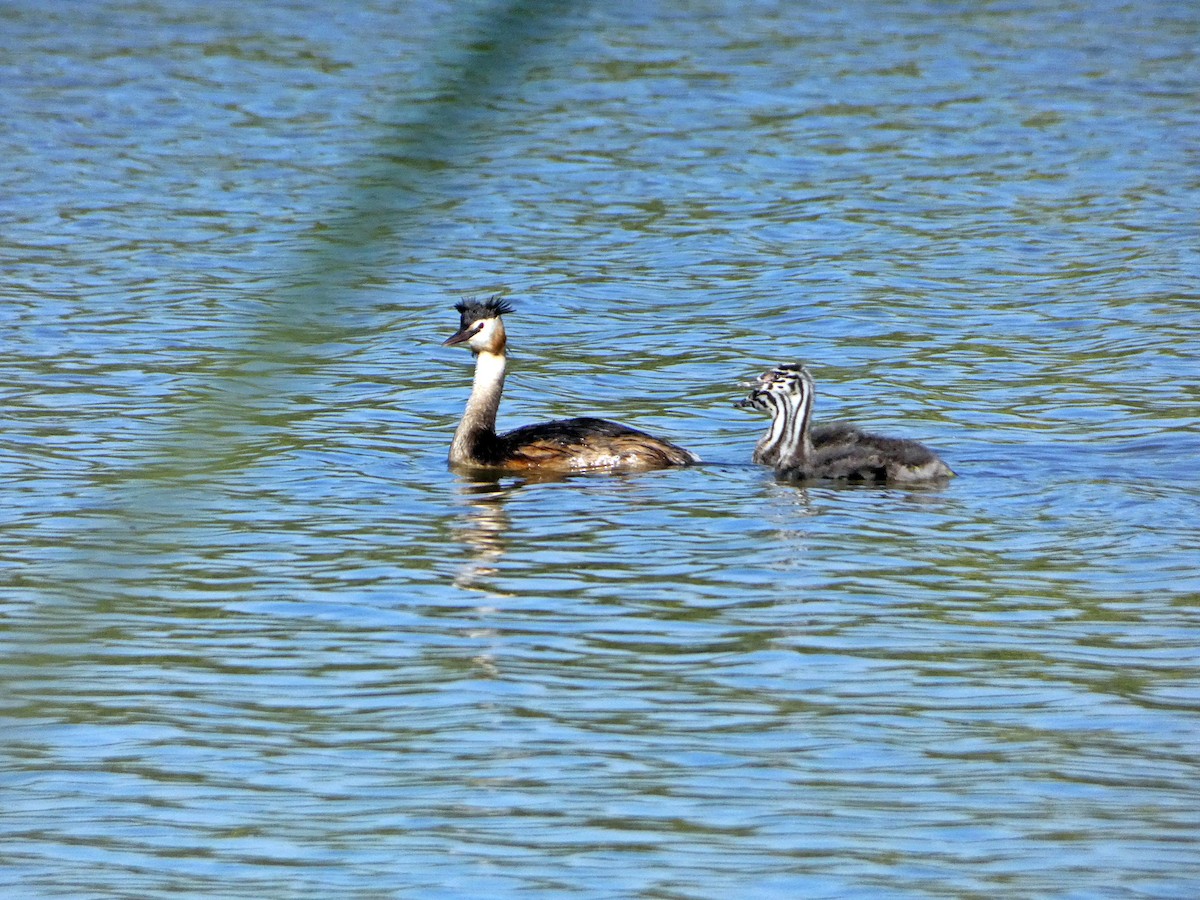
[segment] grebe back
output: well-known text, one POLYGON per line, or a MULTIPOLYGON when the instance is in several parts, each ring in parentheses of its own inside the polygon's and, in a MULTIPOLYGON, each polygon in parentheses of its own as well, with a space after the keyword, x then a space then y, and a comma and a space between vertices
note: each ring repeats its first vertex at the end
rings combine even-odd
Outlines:
POLYGON ((700 458, 689 451, 641 431, 603 419, 582 417, 529 425, 501 434, 495 433, 496 418, 502 394, 506 367, 506 334, 501 316, 514 310, 510 304, 495 295, 485 301, 465 300, 454 306, 461 316, 459 331, 444 342, 446 346, 466 345, 477 358, 471 394, 450 448, 449 464, 461 468, 570 472, 596 470, 609 471, 635 471, 694 464, 700 458))

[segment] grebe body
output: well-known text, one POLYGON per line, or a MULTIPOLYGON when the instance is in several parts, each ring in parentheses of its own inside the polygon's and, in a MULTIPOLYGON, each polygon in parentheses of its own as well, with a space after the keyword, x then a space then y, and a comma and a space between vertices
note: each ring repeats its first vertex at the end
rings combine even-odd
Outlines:
POLYGON ((459 331, 443 343, 468 347, 477 359, 471 395, 450 447, 449 462, 452 467, 517 471, 536 470, 547 472, 612 471, 637 471, 692 464, 700 460, 695 454, 674 444, 618 423, 591 417, 572 418, 524 426, 502 434, 496 434, 496 418, 503 390, 506 365, 506 334, 501 316, 512 311, 511 305, 495 296, 485 301, 464 300, 454 307, 461 315, 459 331))
POLYGON ((749 396, 737 405, 767 411, 773 418, 767 433, 758 443, 753 456, 753 461, 772 465, 779 479, 795 482, 828 479, 865 483, 918 483, 944 480, 956 474, 932 451, 916 441, 869 434, 854 426, 838 423, 811 427, 814 392, 812 376, 802 364, 779 365, 758 377, 749 396))

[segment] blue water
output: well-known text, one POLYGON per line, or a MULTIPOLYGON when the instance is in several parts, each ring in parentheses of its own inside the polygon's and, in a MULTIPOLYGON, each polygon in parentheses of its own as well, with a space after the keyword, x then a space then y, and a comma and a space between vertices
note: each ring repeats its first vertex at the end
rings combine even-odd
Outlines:
POLYGON ((447 897, 543 894, 597 897, 1191 897, 1200 892, 1200 577, 1198 570, 1200 347, 1200 16, 1189 4, 790 4, 322 4, 13 3, 0 10, 0 260, 0 420, 0 764, 0 887, 5 897, 447 897), (591 413, 645 428, 701 453, 702 467, 629 476, 479 482, 448 472, 444 457, 470 383, 470 356, 438 344, 457 327, 454 301, 499 290, 510 299, 511 368, 501 426, 591 413), (748 459, 766 421, 733 407, 741 382, 777 362, 805 359, 817 377, 817 414, 926 441, 960 473, 941 490, 783 486, 748 459))

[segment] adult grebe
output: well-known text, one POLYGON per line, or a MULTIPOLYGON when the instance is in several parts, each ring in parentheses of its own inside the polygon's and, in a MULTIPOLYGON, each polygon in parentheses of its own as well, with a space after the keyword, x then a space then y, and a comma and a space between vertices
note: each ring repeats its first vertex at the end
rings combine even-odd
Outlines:
POLYGON ((454 306, 461 315, 460 330, 445 341, 444 345, 465 345, 477 356, 473 387, 449 452, 449 463, 453 467, 560 472, 597 470, 616 471, 645 470, 696 463, 700 458, 689 451, 635 429, 598 418, 583 417, 529 425, 498 435, 494 427, 502 393, 506 366, 506 334, 501 315, 514 311, 507 302, 494 295, 485 301, 465 300, 454 306))
POLYGON ((773 465, 778 478, 793 481, 827 479, 877 483, 911 483, 943 480, 956 474, 929 449, 916 441, 878 436, 844 424, 833 424, 810 429, 814 392, 813 379, 802 364, 785 364, 759 375, 749 396, 736 405, 762 410, 772 415, 772 423, 766 435, 758 442, 753 457, 754 461, 773 465))

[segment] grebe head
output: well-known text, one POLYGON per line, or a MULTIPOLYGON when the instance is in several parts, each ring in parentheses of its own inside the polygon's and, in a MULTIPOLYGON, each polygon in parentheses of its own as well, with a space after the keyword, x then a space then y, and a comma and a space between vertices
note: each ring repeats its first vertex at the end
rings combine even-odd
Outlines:
POLYGON ((802 363, 780 364, 762 374, 753 382, 743 384, 751 388, 751 393, 744 399, 734 405, 743 408, 752 408, 772 414, 777 407, 771 402, 772 398, 786 399, 797 397, 807 385, 811 391, 812 378, 802 363))
POLYGON ((513 312, 513 307, 496 294, 483 302, 472 299, 465 299, 454 306, 461 316, 459 331, 442 343, 447 346, 464 344, 476 354, 483 352, 500 353, 505 349, 506 337, 501 315, 513 312))

